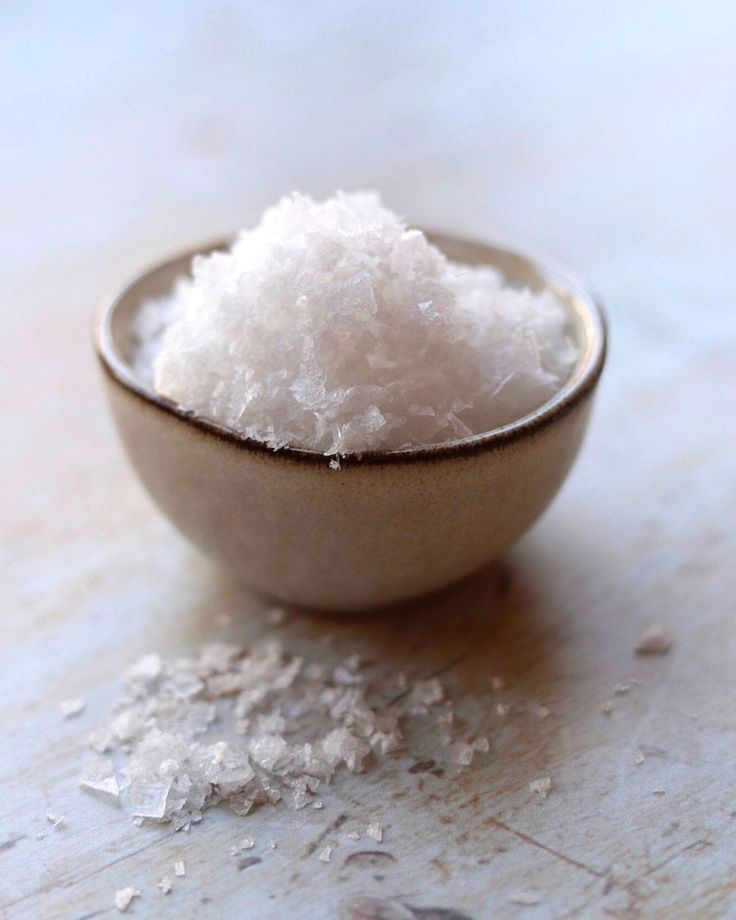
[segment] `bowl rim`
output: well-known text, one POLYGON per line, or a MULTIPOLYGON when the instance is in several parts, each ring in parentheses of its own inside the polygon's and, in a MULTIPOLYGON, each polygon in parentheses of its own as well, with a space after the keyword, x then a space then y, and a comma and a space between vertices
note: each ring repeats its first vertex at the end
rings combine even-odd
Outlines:
MULTIPOLYGON (((592 286, 578 273, 548 258, 519 249, 444 232, 425 230, 426 234, 442 248, 442 240, 497 254, 501 257, 526 262, 548 287, 561 289, 571 300, 584 330, 584 352, 574 373, 551 398, 531 412, 507 424, 473 436, 417 447, 339 455, 340 467, 366 466, 426 462, 469 456, 503 448, 523 438, 537 434, 568 413, 592 393, 602 373, 607 351, 607 320, 601 298, 592 286)), ((184 408, 174 401, 160 395, 138 378, 117 347, 112 332, 112 320, 117 307, 144 281, 170 264, 226 248, 232 243, 234 236, 225 236, 199 245, 187 247, 149 264, 101 302, 93 326, 93 342, 101 367, 110 379, 153 408, 190 426, 201 434, 208 435, 242 450, 285 460, 326 466, 335 457, 312 450, 288 446, 276 449, 184 408)))

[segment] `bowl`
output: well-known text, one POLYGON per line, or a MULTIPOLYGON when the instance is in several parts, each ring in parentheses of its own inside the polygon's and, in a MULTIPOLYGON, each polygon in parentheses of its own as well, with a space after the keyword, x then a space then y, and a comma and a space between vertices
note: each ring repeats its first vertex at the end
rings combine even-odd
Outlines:
POLYGON ((357 610, 383 606, 433 591, 463 577, 504 552, 540 517, 565 479, 580 448, 605 358, 606 325, 598 300, 576 275, 542 260, 506 249, 436 233, 427 234, 452 260, 497 267, 510 283, 553 290, 567 308, 581 355, 569 379, 553 398, 531 413, 503 427, 468 438, 420 448, 347 456, 334 471, 322 454, 288 447, 277 451, 185 410, 155 392, 133 372, 131 322, 143 299, 168 292, 175 278, 188 272, 192 255, 226 247, 228 240, 183 252, 139 274, 101 309, 95 328, 95 343, 114 419, 132 464, 155 502, 184 535, 254 588, 286 603, 329 610, 357 610))

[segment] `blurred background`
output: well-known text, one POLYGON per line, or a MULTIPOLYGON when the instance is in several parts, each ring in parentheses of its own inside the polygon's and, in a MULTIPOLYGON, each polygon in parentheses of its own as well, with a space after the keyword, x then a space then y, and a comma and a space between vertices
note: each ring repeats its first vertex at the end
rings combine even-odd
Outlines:
MULTIPOLYGON (((377 187, 388 205, 420 223, 531 245, 590 273, 614 313, 617 357, 636 361, 654 375, 672 363, 690 311, 698 310, 687 336, 727 320, 725 302, 733 303, 734 283, 720 268, 732 259, 736 242, 736 112, 736 4, 729 2, 543 2, 508 0, 489 2, 210 2, 42 3, 29 0, 0 5, 0 188, 4 303, 23 303, 23 331, 6 314, 3 319, 20 338, 45 310, 64 309, 75 326, 84 325, 100 290, 164 250, 249 224, 277 196, 296 188, 324 196, 336 188, 377 187), (62 304, 61 291, 75 294, 62 304)), ((89 359, 75 327, 74 352, 89 359)))

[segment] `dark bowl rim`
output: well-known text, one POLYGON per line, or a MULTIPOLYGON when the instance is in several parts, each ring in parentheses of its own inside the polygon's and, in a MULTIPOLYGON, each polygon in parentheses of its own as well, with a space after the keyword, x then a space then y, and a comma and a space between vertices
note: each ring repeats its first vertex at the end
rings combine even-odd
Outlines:
MULTIPOLYGON (((552 398, 530 413, 508 424, 471 437, 402 450, 376 451, 339 455, 340 467, 400 464, 414 462, 432 462, 445 459, 469 457, 482 452, 500 449, 526 437, 537 434, 565 415, 592 394, 604 367, 607 349, 607 320, 600 296, 584 279, 575 272, 549 259, 521 250, 437 231, 425 231, 432 239, 452 241, 528 262, 546 283, 561 286, 573 299, 586 331, 586 348, 577 370, 567 382, 552 398)), ((134 396, 160 411, 183 422, 199 432, 246 451, 289 461, 325 466, 334 457, 305 449, 290 447, 275 449, 262 442, 244 436, 211 420, 197 415, 150 389, 136 376, 128 363, 118 351, 112 333, 112 318, 117 307, 142 281, 172 262, 225 248, 234 240, 231 236, 190 247, 150 264, 101 302, 93 327, 93 343, 101 366, 107 376, 134 396)))

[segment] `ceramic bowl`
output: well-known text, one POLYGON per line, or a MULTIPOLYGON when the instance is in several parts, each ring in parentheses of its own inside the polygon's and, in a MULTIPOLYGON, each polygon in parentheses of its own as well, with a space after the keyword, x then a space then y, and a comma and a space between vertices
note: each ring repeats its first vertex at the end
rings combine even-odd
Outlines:
POLYGON ((580 358, 569 380, 549 402, 516 422, 471 438, 415 449, 346 457, 340 470, 332 470, 323 455, 297 449, 274 450, 188 412, 152 391, 133 371, 131 322, 143 298, 167 292, 175 278, 188 272, 193 254, 222 248, 226 242, 187 251, 140 274, 102 309, 95 330, 96 345, 115 422, 137 473, 159 507, 187 537, 253 587, 287 603, 332 610, 366 609, 405 600, 456 581, 508 549, 540 516, 563 483, 578 452, 588 421, 594 391, 605 361, 606 325, 596 297, 571 273, 539 260, 497 247, 432 233, 428 236, 453 260, 497 267, 511 283, 553 290, 569 310, 571 325, 580 346, 580 358))

